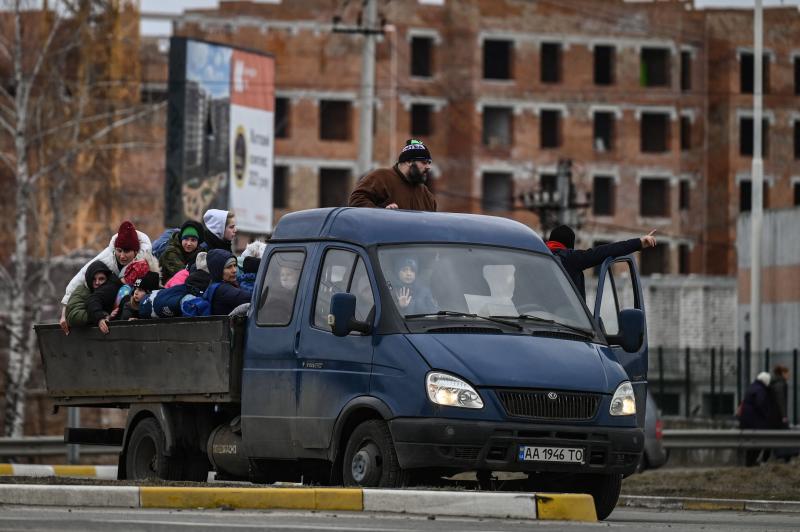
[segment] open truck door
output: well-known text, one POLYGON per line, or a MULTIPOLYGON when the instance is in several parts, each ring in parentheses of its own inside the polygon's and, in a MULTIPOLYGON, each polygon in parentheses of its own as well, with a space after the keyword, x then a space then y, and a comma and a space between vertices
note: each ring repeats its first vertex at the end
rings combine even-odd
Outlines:
POLYGON ((624 257, 606 259, 600 268, 594 307, 594 317, 604 332, 612 350, 627 374, 634 389, 637 409, 637 426, 644 428, 646 407, 648 360, 647 335, 644 304, 640 280, 633 256, 624 257))

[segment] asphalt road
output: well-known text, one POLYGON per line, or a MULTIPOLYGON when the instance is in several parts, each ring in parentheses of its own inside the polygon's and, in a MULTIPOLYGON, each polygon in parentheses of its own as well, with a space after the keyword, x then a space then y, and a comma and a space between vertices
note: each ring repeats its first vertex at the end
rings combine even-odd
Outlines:
POLYGON ((534 529, 568 531, 595 530, 602 528, 637 531, 677 530, 684 531, 698 530, 728 532, 734 531, 797 530, 800 517, 796 514, 685 511, 681 512, 625 509, 617 509, 605 523, 574 523, 535 521, 487 520, 448 518, 433 519, 392 514, 331 512, 247 511, 200 510, 196 511, 125 509, 80 509, 8 506, 1 506, 0 511, 0 531, 109 531, 119 532, 134 531, 217 530, 245 531, 251 530, 292 531, 371 531, 396 532, 461 531, 465 532, 482 531, 513 532, 534 529))

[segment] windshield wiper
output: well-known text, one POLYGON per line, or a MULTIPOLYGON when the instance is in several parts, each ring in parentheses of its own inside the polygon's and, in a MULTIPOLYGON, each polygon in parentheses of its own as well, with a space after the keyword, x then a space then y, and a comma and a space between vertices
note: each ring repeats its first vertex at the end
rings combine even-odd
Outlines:
POLYGON ((527 314, 521 314, 517 316, 490 316, 493 318, 516 319, 538 322, 565 328, 580 334, 589 338, 594 338, 594 332, 577 327, 559 322, 555 320, 543 318, 538 316, 527 314))
POLYGON ((441 310, 434 313, 426 313, 405 315, 405 319, 412 319, 436 316, 443 316, 462 317, 477 318, 512 327, 520 331, 524 329, 519 324, 496 317, 492 317, 482 316, 477 314, 446 310, 441 310))

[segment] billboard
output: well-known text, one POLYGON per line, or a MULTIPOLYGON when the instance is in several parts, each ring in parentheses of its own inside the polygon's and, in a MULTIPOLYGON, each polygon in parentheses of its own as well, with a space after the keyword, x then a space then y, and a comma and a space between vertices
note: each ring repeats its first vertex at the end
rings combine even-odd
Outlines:
POLYGON ((177 226, 187 219, 200 220, 207 209, 214 208, 235 211, 239 230, 254 233, 266 233, 272 230, 272 206, 274 123, 274 58, 268 55, 223 45, 179 37, 172 37, 170 51, 168 101, 166 200, 165 221, 166 226, 177 226))

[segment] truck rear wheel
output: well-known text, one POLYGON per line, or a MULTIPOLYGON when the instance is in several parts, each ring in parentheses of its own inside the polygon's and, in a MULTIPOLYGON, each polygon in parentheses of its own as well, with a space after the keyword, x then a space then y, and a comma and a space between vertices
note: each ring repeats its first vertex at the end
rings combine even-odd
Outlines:
POLYGON ((181 470, 180 463, 174 458, 165 455, 166 445, 166 440, 162 429, 155 418, 148 418, 139 422, 134 429, 128 443, 125 462, 127 478, 131 480, 141 480, 157 478, 168 480, 181 480, 181 470))
POLYGON ((343 481, 346 486, 377 487, 400 487, 403 483, 404 473, 398 462, 391 435, 387 424, 381 420, 369 420, 359 424, 349 437, 342 463, 343 481))

